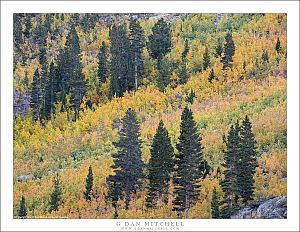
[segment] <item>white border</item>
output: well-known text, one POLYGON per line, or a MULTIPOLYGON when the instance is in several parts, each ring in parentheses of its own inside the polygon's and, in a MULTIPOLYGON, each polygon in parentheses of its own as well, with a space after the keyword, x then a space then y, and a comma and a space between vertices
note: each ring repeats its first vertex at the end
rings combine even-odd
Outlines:
MULTIPOLYGON (((183 220, 185 225, 182 229, 189 231, 203 230, 207 231, 218 230, 228 231, 255 230, 283 231, 299 229, 299 120, 299 14, 299 2, 281 1, 240 2, 234 1, 222 2, 209 1, 205 2, 187 1, 182 2, 176 1, 152 2, 148 1, 144 2, 132 1, 93 2, 47 1, 40 2, 34 1, 29 2, 21 1, 17 2, 9 1, 1 2, 1 7, 1 88, 1 165, 1 230, 7 230, 35 231, 48 230, 93 231, 98 230, 115 231, 120 229, 116 224, 117 220, 104 219, 100 220, 92 219, 69 220, 61 219, 18 220, 12 218, 13 212, 12 208, 13 196, 13 141, 12 117, 13 113, 13 77, 12 28, 13 13, 29 12, 35 13, 60 12, 119 13, 133 12, 150 13, 213 13, 217 12, 244 13, 288 13, 288 93, 288 219, 284 220, 197 220, 183 220)), ((133 220, 137 222, 146 220, 133 220)))

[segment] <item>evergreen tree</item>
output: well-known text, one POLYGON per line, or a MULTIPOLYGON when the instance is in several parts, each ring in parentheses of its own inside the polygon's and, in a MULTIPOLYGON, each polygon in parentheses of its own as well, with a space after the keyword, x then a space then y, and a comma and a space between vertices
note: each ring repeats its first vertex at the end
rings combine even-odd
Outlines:
POLYGON ((210 65, 210 58, 207 46, 205 49, 205 52, 203 56, 203 69, 206 70, 210 65))
POLYGON ((279 38, 278 36, 276 44, 275 49, 277 53, 280 53, 281 49, 281 43, 279 38))
POLYGON ((239 191, 237 184, 238 167, 239 151, 240 153, 239 146, 240 142, 239 135, 239 124, 235 125, 237 126, 231 125, 228 135, 226 143, 226 149, 224 152, 224 161, 225 161, 223 165, 225 169, 224 174, 224 178, 221 183, 222 189, 224 193, 224 201, 225 205, 222 209, 222 218, 228 218, 232 215, 236 208, 236 203, 239 191))
POLYGON ((158 88, 162 93, 165 89, 170 83, 171 67, 169 61, 164 57, 161 62, 161 65, 159 70, 157 79, 156 84, 158 88))
POLYGON ((186 63, 184 62, 182 62, 181 69, 180 67, 178 75, 179 79, 179 83, 181 84, 185 84, 188 80, 189 78, 189 74, 188 71, 186 67, 186 63))
POLYGON ((41 104, 40 93, 40 78, 39 71, 37 68, 33 76, 33 80, 31 85, 30 96, 30 107, 32 110, 32 116, 34 121, 36 121, 40 119, 41 107, 40 109, 41 104))
POLYGON ((189 48, 188 41, 189 40, 185 39, 184 50, 182 53, 181 58, 182 56, 182 61, 186 61, 186 57, 189 51, 189 48))
POLYGON ((20 202, 19 214, 18 214, 20 218, 24 218, 22 219, 26 218, 27 214, 27 210, 26 205, 25 198, 26 197, 22 196, 20 202))
POLYGON ((199 182, 199 178, 202 177, 204 170, 203 151, 202 153, 203 148, 201 144, 201 139, 197 131, 197 127, 193 117, 192 111, 185 106, 181 117, 180 132, 179 142, 176 147, 179 153, 175 155, 174 181, 173 179, 174 187, 174 192, 175 198, 173 202, 173 210, 180 212, 187 210, 194 205, 199 196, 200 189, 199 182))
POLYGON ((128 109, 123 120, 123 126, 119 133, 120 138, 118 142, 113 144, 119 149, 117 153, 113 154, 114 162, 112 167, 116 173, 114 175, 110 175, 107 179, 108 184, 109 188, 109 197, 112 201, 114 207, 116 208, 116 203, 120 198, 125 200, 125 206, 127 210, 130 202, 130 195, 134 193, 139 189, 141 184, 140 182, 143 177, 143 172, 142 172, 144 163, 141 159, 141 142, 139 138, 140 137, 139 124, 138 124, 135 111, 128 109))
POLYGON ((254 181, 253 176, 255 172, 255 169, 257 165, 257 161, 256 157, 257 153, 256 149, 257 149, 255 137, 252 131, 252 126, 248 116, 246 115, 245 119, 243 120, 242 125, 240 131, 240 160, 239 158, 240 166, 237 181, 240 195, 243 201, 243 203, 247 203, 248 201, 253 199, 254 185, 254 181))
POLYGON ((211 82, 212 84, 212 80, 215 79, 214 69, 212 68, 210 72, 208 80, 210 84, 211 82))
POLYGON ((101 85, 106 82, 107 76, 108 78, 108 48, 104 41, 103 41, 98 54, 98 68, 99 86, 99 90, 101 86, 101 85))
POLYGON ((54 186, 53 187, 53 192, 51 194, 50 203, 50 207, 49 211, 51 212, 54 211, 58 211, 58 208, 61 203, 62 203, 61 196, 62 192, 61 190, 59 177, 58 172, 54 177, 53 182, 54 186))
POLYGON ((49 119, 52 113, 54 113, 54 104, 56 101, 56 94, 57 88, 56 90, 57 73, 52 59, 50 66, 48 74, 46 79, 45 96, 45 102, 44 115, 45 119, 49 119))
POLYGON ((216 188, 214 187, 212 196, 211 207, 211 214, 213 219, 217 219, 220 218, 219 205, 219 201, 218 201, 216 188))
POLYGON ((91 197, 93 188, 93 176, 92 167, 90 166, 89 165, 88 174, 86 178, 86 191, 84 193, 85 198, 87 201, 91 201, 91 197))
POLYGON ((150 50, 149 52, 152 58, 157 59, 157 63, 158 71, 160 68, 161 61, 164 55, 170 51, 171 47, 171 32, 170 25, 162 18, 155 23, 155 24, 152 29, 152 33, 149 37, 149 42, 148 49, 150 50))
POLYGON ((22 23, 20 14, 14 13, 13 16, 13 29, 14 43, 17 49, 18 47, 19 49, 19 45, 22 43, 23 39, 22 27, 22 23))
POLYGON ((28 37, 29 37, 31 27, 32 27, 31 19, 31 15, 30 14, 26 14, 25 21, 25 28, 24 35, 28 37))
POLYGON ((79 40, 74 24, 72 24, 69 34, 68 33, 66 44, 64 50, 60 59, 60 66, 59 71, 61 78, 61 90, 60 99, 64 104, 67 93, 70 95, 70 102, 71 106, 74 110, 74 120, 77 120, 79 117, 79 112, 81 103, 83 98, 85 94, 85 83, 84 78, 82 74, 82 66, 80 60, 80 53, 81 55, 80 49, 79 40))
POLYGON ((269 63, 269 58, 267 50, 264 50, 262 54, 262 57, 261 57, 264 63, 269 63))
POLYGON ((215 57, 217 57, 215 58, 221 57, 223 50, 222 46, 222 42, 219 38, 218 43, 216 49, 215 57))
POLYGON ((132 90, 134 87, 134 78, 130 74, 130 66, 131 62, 130 55, 130 45, 129 38, 127 34, 126 25, 113 25, 109 33, 109 37, 111 45, 110 49, 111 53, 111 64, 110 71, 111 75, 110 86, 110 99, 115 95, 118 97, 122 97, 124 92, 127 90, 132 90))
POLYGON ((196 96, 195 92, 192 90, 191 91, 187 97, 186 101, 190 103, 191 104, 193 104, 194 99, 196 96))
POLYGON ((143 49, 145 45, 144 40, 145 40, 144 36, 144 32, 139 22, 135 19, 131 19, 130 21, 129 28, 130 49, 130 54, 133 65, 132 65, 135 83, 135 90, 139 89, 138 88, 138 76, 141 76, 143 71, 143 56, 142 58, 143 49))
POLYGON ((221 61, 223 64, 223 69, 231 68, 232 66, 233 59, 232 58, 235 53, 235 48, 234 41, 233 41, 231 32, 228 32, 226 35, 225 39, 224 50, 224 54, 221 59, 221 61))
POLYGON ((169 187, 170 177, 171 179, 171 173, 173 169, 173 156, 174 150, 171 144, 171 141, 167 131, 164 127, 163 121, 161 120, 158 126, 155 136, 154 136, 151 148, 151 157, 149 161, 148 167, 149 175, 148 173, 149 184, 146 201, 146 205, 149 209, 155 207, 157 199, 163 200, 167 204, 167 195, 169 187))

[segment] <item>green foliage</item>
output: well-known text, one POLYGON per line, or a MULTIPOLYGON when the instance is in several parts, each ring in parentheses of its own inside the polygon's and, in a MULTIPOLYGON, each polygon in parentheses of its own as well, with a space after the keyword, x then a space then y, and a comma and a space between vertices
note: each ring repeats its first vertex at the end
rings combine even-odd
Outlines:
POLYGON ((281 52, 281 43, 279 38, 278 36, 277 41, 275 47, 276 52, 279 53, 281 52))
POLYGON ((19 215, 19 217, 24 219, 25 217, 26 219, 27 214, 27 210, 26 205, 25 198, 23 195, 20 201, 20 205, 18 217, 19 215))
POLYGON ((98 56, 98 71, 99 85, 99 89, 100 89, 102 84, 106 82, 108 75, 108 48, 104 41, 103 41, 101 46, 97 58, 98 56))
POLYGON ((156 84, 158 88, 162 93, 169 84, 170 84, 171 66, 171 65, 167 58, 164 57, 161 62, 160 68, 159 68, 158 72, 158 76, 156 82, 156 84))
POLYGON ((216 219, 220 218, 219 205, 219 201, 218 201, 216 188, 214 187, 212 196, 211 205, 211 214, 213 219, 216 219))
POLYGON ((111 75, 110 86, 110 99, 114 96, 121 97, 126 90, 132 90, 134 86, 134 78, 130 74, 130 53, 128 52, 130 48, 130 43, 129 38, 127 34, 126 25, 113 25, 109 33, 109 37, 111 44, 110 50, 111 54, 111 66, 110 71, 111 75))
POLYGON ((173 170, 173 154, 174 152, 168 132, 164 127, 162 119, 159 124, 151 146, 151 157, 148 164, 148 170, 149 174, 148 175, 149 185, 146 200, 146 207, 150 208, 154 208, 158 199, 163 201, 163 202, 167 203, 167 195, 169 187, 169 183, 171 178, 171 173, 173 170))
POLYGON ((143 73, 143 57, 142 55, 145 44, 144 32, 139 22, 135 19, 131 19, 129 25, 129 30, 130 50, 130 58, 133 64, 132 71, 132 72, 134 76, 134 82, 135 90, 139 89, 138 88, 138 77, 141 77, 143 73))
POLYGON ((253 199, 254 185, 254 181, 253 176, 255 172, 255 168, 257 167, 257 150, 256 152, 257 147, 254 135, 252 131, 252 125, 250 121, 248 116, 246 115, 244 121, 243 119, 242 125, 240 129, 240 144, 239 163, 239 167, 237 179, 237 184, 239 189, 239 193, 244 203, 247 203, 248 201, 253 199))
POLYGON ((201 144, 201 139, 198 134, 196 124, 193 118, 192 112, 189 108, 185 107, 182 113, 181 120, 179 141, 176 147, 179 153, 175 155, 175 160, 174 177, 173 181, 174 185, 174 192, 175 198, 173 201, 173 209, 179 212, 187 210, 195 204, 198 199, 199 195, 199 178, 203 176, 201 176, 203 160, 203 148, 201 144))
POLYGON ((212 82, 215 78, 214 69, 212 68, 209 75, 208 79, 209 83, 213 83, 212 82))
POLYGON ((222 188, 224 195, 224 200, 225 206, 222 214, 230 215, 233 210, 233 208, 237 203, 239 191, 237 184, 237 179, 239 167, 237 166, 240 164, 238 161, 240 153, 239 146, 240 143, 239 132, 240 129, 238 123, 235 126, 231 125, 228 135, 226 143, 226 149, 224 152, 224 163, 223 165, 225 169, 224 174, 224 178, 221 183, 222 188))
POLYGON ((50 207, 49 211, 51 212, 54 211, 58 211, 59 207, 60 206, 62 202, 61 196, 62 192, 60 184, 61 186, 61 183, 60 182, 58 173, 54 176, 53 183, 53 192, 51 194, 50 203, 49 201, 50 207))
POLYGON ((205 50, 203 57, 203 70, 206 70, 210 65, 210 57, 208 49, 208 47, 206 47, 205 50))
POLYGON ((223 69, 231 68, 232 66, 233 59, 232 58, 235 53, 235 46, 234 42, 232 38, 232 34, 229 30, 229 33, 228 31, 225 38, 224 51, 224 55, 222 56, 221 61, 223 64, 223 69))
POLYGON ((159 66, 160 61, 164 55, 170 51, 171 47, 171 32, 169 24, 162 18, 155 23, 155 24, 152 29, 152 33, 149 37, 149 41, 148 48, 150 50, 150 54, 154 59, 158 59, 158 64, 159 66))
POLYGON ((90 166, 89 165, 88 174, 86 178, 86 191, 84 192, 84 196, 87 201, 91 201, 91 199, 93 188, 93 176, 92 167, 90 166))
POLYGON ((111 198, 113 202, 113 205, 116 209, 116 203, 119 198, 125 198, 126 209, 128 209, 130 201, 131 200, 130 195, 135 192, 140 188, 140 182, 143 175, 142 171, 143 169, 143 162, 141 159, 141 145, 140 136, 139 125, 137 121, 136 114, 132 109, 128 109, 123 119, 122 128, 119 133, 119 141, 114 144, 118 149, 118 153, 113 154, 114 162, 113 168, 116 174, 111 175, 107 178, 107 182, 109 186, 109 198, 111 198))

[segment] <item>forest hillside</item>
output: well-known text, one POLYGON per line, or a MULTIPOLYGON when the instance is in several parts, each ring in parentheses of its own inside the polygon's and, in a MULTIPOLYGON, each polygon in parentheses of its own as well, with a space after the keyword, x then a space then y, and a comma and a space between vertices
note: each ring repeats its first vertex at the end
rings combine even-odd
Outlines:
POLYGON ((14 217, 123 218, 228 218, 236 208, 227 209, 233 205, 239 207, 276 196, 287 196, 287 176, 286 158, 287 152, 287 81, 286 14, 54 14, 14 14, 14 217), (130 177, 139 179, 130 187, 116 188, 116 183, 122 185, 121 170, 128 168, 122 161, 122 152, 130 154, 130 144, 135 150, 130 177), (236 170, 230 166, 231 142, 235 132, 238 143, 236 154, 247 153, 255 160, 244 160, 252 165, 250 170, 243 169, 242 154, 236 170), (188 197, 182 190, 179 175, 189 175, 183 170, 200 171, 198 164, 204 164, 201 174, 197 173, 190 184, 190 197, 184 204, 181 197, 188 197), (155 167, 165 160, 156 156, 161 148, 172 167, 161 177, 155 175, 155 167), (232 184, 233 174, 237 172, 249 174, 250 179, 242 180, 236 173, 237 183, 249 183, 249 187, 232 184), (186 161, 180 159, 188 151, 198 151, 186 161), (251 142, 243 144, 243 129, 251 142), (237 198, 236 202, 228 202, 234 194, 237 198), (188 140, 196 141, 185 149, 188 140), (165 178, 165 182, 158 184, 158 178, 165 178), (228 185, 234 186, 229 192, 228 185))

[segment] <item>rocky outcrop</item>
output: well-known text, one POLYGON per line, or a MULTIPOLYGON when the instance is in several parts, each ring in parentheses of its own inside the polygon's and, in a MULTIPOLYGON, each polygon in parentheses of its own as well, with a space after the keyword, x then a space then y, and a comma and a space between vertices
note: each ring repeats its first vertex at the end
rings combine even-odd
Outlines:
POLYGON ((281 197, 276 197, 269 199, 262 203, 250 206, 242 209, 238 211, 235 215, 231 216, 232 219, 283 219, 287 218, 287 198, 288 197, 285 196, 281 197))

